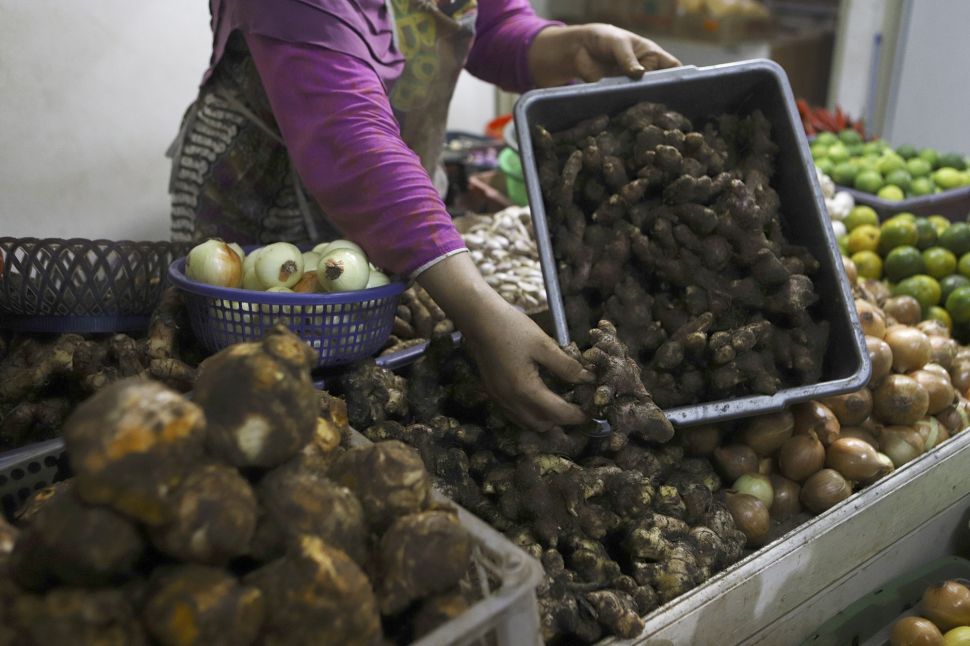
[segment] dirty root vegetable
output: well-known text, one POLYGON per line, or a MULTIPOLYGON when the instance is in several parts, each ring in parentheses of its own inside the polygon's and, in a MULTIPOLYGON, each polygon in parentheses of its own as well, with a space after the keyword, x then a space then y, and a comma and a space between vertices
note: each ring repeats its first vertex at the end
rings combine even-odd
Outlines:
POLYGON ((240 287, 243 275, 242 260, 229 245, 219 239, 211 239, 194 247, 187 256, 185 267, 186 276, 190 279, 210 285, 221 287, 240 287))
POLYGON ((332 248, 322 254, 317 266, 317 274, 319 282, 325 292, 339 292, 360 290, 366 287, 370 273, 370 268, 366 257, 362 252, 344 247, 332 248))
MULTIPOLYGON (((11 643, 18 644, 70 644, 74 646, 143 646, 150 643, 139 621, 128 595, 121 589, 97 589, 64 587, 52 590, 44 595, 20 595, 10 610, 19 633, 11 643)), ((6 627, 0 624, 0 636, 6 627)))
POLYGON ((368 523, 379 531, 384 531, 397 517, 426 509, 430 501, 431 480, 417 451, 399 441, 387 441, 370 446, 353 448, 336 459, 332 465, 328 474, 331 479, 352 491, 361 503, 368 523))
POLYGON ((929 396, 925 388, 915 380, 905 375, 894 374, 887 377, 874 391, 873 412, 878 419, 891 425, 912 425, 927 414, 929 406, 929 396))
POLYGON ((401 517, 394 522, 382 537, 380 545, 380 566, 383 578, 379 591, 379 597, 382 614, 393 615, 405 609, 415 600, 451 589, 467 573, 471 563, 473 543, 470 536, 458 519, 457 513, 446 511, 425 511, 401 517))
POLYGON ((157 382, 132 378, 117 382, 105 388, 80 405, 65 422, 63 432, 71 467, 76 475, 78 496, 88 503, 107 505, 128 516, 149 525, 160 525, 170 521, 174 514, 175 491, 182 480, 202 457, 205 434, 205 418, 201 407, 157 382))
POLYGON ((751 495, 761 500, 765 507, 770 509, 772 505, 774 494, 770 478, 766 475, 758 473, 754 474, 744 474, 737 479, 731 488, 739 493, 751 495))
POLYGON ((732 444, 715 449, 713 455, 713 461, 719 472, 727 481, 733 482, 746 473, 758 473, 759 461, 758 456, 752 448, 743 444, 732 444))
POLYGON ((746 537, 749 546, 755 547, 763 545, 767 539, 770 528, 770 516, 767 508, 761 500, 751 495, 730 491, 725 491, 725 503, 732 516, 737 527, 746 537))
POLYGON ((890 646, 944 646, 943 635, 934 623, 924 618, 916 616, 907 616, 896 621, 892 627, 889 642, 890 646))
POLYGON ((817 401, 811 401, 793 406, 794 418, 794 433, 798 435, 807 435, 815 437, 826 446, 830 444, 840 436, 841 426, 837 417, 827 406, 817 401))
POLYGON ((886 316, 892 317, 898 323, 903 325, 914 326, 919 323, 922 318, 922 308, 919 302, 911 296, 899 296, 887 299, 883 306, 883 310, 886 316))
POLYGON ((740 431, 740 440, 750 447, 761 457, 769 456, 776 452, 793 433, 794 427, 794 418, 792 412, 786 411, 755 417, 743 422, 740 431))
POLYGON ((915 328, 903 326, 899 326, 888 330, 884 339, 891 349, 893 356, 893 369, 897 372, 905 373, 922 368, 930 359, 930 346, 929 339, 926 335, 915 328))
POLYGON ((965 626, 970 625, 970 590, 964 585, 955 581, 946 581, 941 584, 929 587, 924 591, 920 604, 921 613, 942 630, 947 631, 958 626, 965 626))
POLYGON ((107 508, 87 505, 78 499, 74 486, 67 486, 57 491, 37 512, 19 538, 11 555, 11 569, 18 582, 28 589, 43 589, 55 583, 79 586, 96 586, 117 583, 131 576, 144 551, 144 544, 135 525, 119 514, 107 508))
POLYGON ((866 336, 866 343, 872 366, 872 371, 869 384, 876 385, 892 371, 893 354, 891 348, 883 339, 870 336, 866 336))
POLYGON ((839 472, 848 480, 867 484, 887 474, 891 468, 887 470, 886 465, 880 460, 878 452, 872 446, 861 440, 853 438, 841 438, 828 447, 827 451, 826 466, 839 472))
POLYGON ((247 553, 256 524, 257 514, 257 499, 249 484, 235 469, 222 465, 211 464, 197 469, 186 477, 173 498, 174 518, 171 522, 150 532, 151 541, 163 553, 183 561, 224 566, 229 560, 247 553))
POLYGON ((911 373, 908 375, 924 388, 928 395, 928 415, 935 415, 941 412, 953 403, 955 393, 949 377, 946 373, 941 374, 936 370, 928 370, 924 368, 911 373))
POLYGON ((251 644, 255 642, 264 617, 264 600, 261 592, 255 588, 241 585, 235 578, 223 570, 199 565, 179 565, 156 570, 149 584, 142 617, 146 628, 154 641, 162 646, 181 646, 188 643, 219 645, 251 644))
POLYGON ((802 511, 799 499, 801 487, 797 483, 778 474, 771 474, 770 479, 773 492, 773 500, 769 510, 770 516, 776 520, 783 521, 802 511))
POLYGON ((279 287, 291 287, 298 282, 304 273, 303 256, 299 249, 293 244, 282 242, 278 242, 263 247, 253 266, 256 277, 266 288, 279 287))
POLYGON ((858 298, 855 303, 861 326, 865 335, 881 339, 886 334, 886 323, 885 318, 881 310, 867 301, 858 298))
POLYGON ((841 426, 857 426, 863 423, 871 414, 873 404, 871 391, 864 387, 861 391, 828 398, 822 401, 836 416, 841 426))
POLYGON ((209 450, 216 457, 238 467, 274 467, 293 457, 312 438, 317 418, 317 399, 309 371, 315 360, 313 349, 284 326, 278 324, 259 342, 237 344, 220 351, 202 364, 194 393, 194 401, 205 410, 207 426, 206 439, 209 450))
POLYGON ((809 435, 795 435, 788 439, 779 451, 778 460, 780 473, 787 478, 797 482, 802 482, 823 468, 825 461, 825 447, 816 437, 809 435))
POLYGON ((880 451, 890 458, 896 468, 922 455, 925 451, 925 443, 919 433, 911 427, 903 426, 889 426, 881 430, 879 437, 880 451))
POLYGON ((694 456, 710 456, 716 448, 720 445, 721 439, 721 429, 716 425, 711 424, 680 429, 678 434, 687 454, 694 456))
POLYGON ((800 497, 802 504, 812 512, 817 514, 821 513, 850 496, 852 492, 851 486, 844 476, 833 469, 827 468, 819 471, 807 479, 802 485, 800 497))
POLYGON ((331 547, 319 538, 303 536, 296 550, 248 575, 243 582, 260 590, 265 601, 266 616, 260 635, 266 644, 318 644, 322 646, 341 646, 347 644, 380 644, 381 627, 376 600, 368 579, 358 566, 341 550, 331 547))

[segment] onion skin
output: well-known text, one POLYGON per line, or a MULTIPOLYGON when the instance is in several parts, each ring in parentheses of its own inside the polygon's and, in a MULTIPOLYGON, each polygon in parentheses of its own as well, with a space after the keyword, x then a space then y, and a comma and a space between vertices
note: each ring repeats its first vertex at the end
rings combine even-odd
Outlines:
POLYGON ((922 438, 917 431, 910 427, 896 426, 891 426, 883 429, 879 434, 880 452, 888 456, 892 461, 895 467, 898 468, 923 454, 925 450, 925 445, 922 438))
POLYGON ((277 242, 262 248, 255 262, 254 270, 259 281, 268 288, 279 286, 291 288, 303 277, 303 255, 297 247, 289 243, 277 242))
POLYGON ((926 415, 929 407, 929 396, 925 388, 913 379, 905 375, 898 375, 894 374, 887 377, 876 389, 874 393, 874 415, 881 420, 892 425, 911 425, 915 423, 926 415))
POLYGON ((891 373, 893 357, 892 351, 888 344, 880 338, 866 336, 866 343, 872 366, 872 371, 869 384, 874 386, 891 373))
POLYGON ((210 239, 192 248, 186 257, 185 271, 186 277, 192 280, 213 286, 229 288, 239 288, 242 283, 242 261, 233 249, 222 240, 210 239))
POLYGON ((893 369, 897 372, 904 373, 920 369, 931 360, 929 337, 915 328, 904 326, 888 329, 884 339, 891 349, 893 354, 893 369))
POLYGON ((772 505, 769 509, 770 516, 776 520, 783 521, 801 512, 800 495, 800 488, 799 484, 778 474, 771 474, 770 479, 774 493, 772 505))
POLYGON ((331 246, 321 257, 317 269, 318 280, 323 289, 328 292, 341 292, 361 290, 366 287, 370 272, 369 264, 365 255, 353 249, 344 247, 333 248, 333 242, 331 246))
POLYGON ((733 482, 746 473, 757 473, 759 465, 759 459, 756 453, 748 446, 741 444, 734 444, 717 448, 713 453, 713 461, 719 472, 725 480, 733 482))
POLYGON ((770 528, 770 518, 769 513, 762 501, 753 496, 729 490, 725 492, 725 503, 734 520, 737 527, 746 536, 748 546, 757 547, 762 545, 767 541, 770 528))
POLYGON ((970 646, 970 626, 959 626, 946 632, 943 637, 943 642, 944 646, 970 646))
POLYGON ((842 261, 846 272, 846 276, 850 286, 854 286, 857 282, 858 278, 858 270, 856 264, 849 258, 845 256, 842 256, 842 261))
POLYGON ((759 462, 758 472, 759 474, 768 476, 775 472, 775 462, 773 458, 767 457, 769 458, 762 458, 759 462))
POLYGON ((871 415, 873 403, 871 391, 866 387, 861 390, 853 393, 827 398, 821 402, 834 413, 841 426, 856 426, 864 422, 871 415))
POLYGON ((960 396, 957 402, 936 416, 939 421, 943 424, 951 436, 964 430, 970 426, 970 402, 960 396))
POLYGON ((941 337, 950 339, 950 332, 946 325, 940 321, 935 319, 927 319, 916 324, 916 327, 925 334, 930 337, 941 337))
POLYGON ((767 510, 771 507, 774 495, 773 488, 769 477, 761 474, 744 474, 734 482, 732 489, 739 493, 751 495, 760 500, 765 506, 767 510))
POLYGON ((841 426, 835 414, 825 405, 817 401, 812 401, 796 405, 793 409, 795 422, 794 431, 795 435, 810 435, 816 437, 826 446, 840 436, 841 426))
POLYGON ((970 388, 970 358, 962 358, 958 355, 953 362, 949 370, 952 384, 957 391, 965 396, 970 388))
POLYGON ((780 450, 778 458, 780 472, 784 477, 797 482, 802 482, 823 468, 825 463, 825 448, 817 438, 809 435, 796 435, 788 439, 780 450))
POLYGON ((365 289, 373 288, 387 285, 391 282, 386 274, 378 270, 371 270, 368 279, 365 289))
POLYGON ((900 324, 910 326, 914 326, 918 324, 922 317, 922 309, 920 304, 916 299, 911 296, 898 296, 887 299, 883 306, 883 310, 885 315, 894 319, 900 324))
POLYGON ((880 461, 876 449, 864 441, 853 438, 841 438, 827 448, 826 466, 839 472, 848 480, 867 484, 887 474, 886 466, 880 461))
POLYGON ((302 278, 291 288, 293 292, 300 293, 313 293, 318 292, 320 288, 317 276, 315 271, 305 271, 302 278))
POLYGON ((941 422, 932 416, 919 421, 915 426, 915 429, 923 441, 926 452, 930 450, 944 441, 949 438, 949 435, 941 422))
POLYGON ((941 584, 927 588, 924 592, 921 600, 920 607, 923 615, 944 631, 960 626, 970 625, 970 589, 955 581, 946 581, 941 584))
POLYGON ((720 428, 715 425, 700 425, 702 426, 690 427, 678 430, 678 434, 687 454, 694 456, 699 456, 706 457, 711 455, 721 442, 722 433, 720 428))
POLYGON ((939 629, 929 620, 916 616, 907 616, 896 621, 892 628, 889 642, 890 646, 944 646, 943 636, 939 629))
POLYGON ((742 424, 739 435, 742 442, 750 447, 761 457, 769 456, 776 452, 793 433, 794 429, 794 415, 788 410, 777 413, 763 415, 749 419, 742 424))
POLYGON ((879 309, 863 299, 857 299, 855 303, 861 326, 864 332, 868 336, 873 336, 877 338, 883 338, 886 332, 886 323, 884 314, 879 309))
POLYGON ((856 426, 857 427, 844 427, 841 432, 841 437, 858 439, 865 442, 878 450, 879 445, 875 434, 864 428, 856 426))
POLYGON ((911 372, 909 376, 926 389, 929 399, 927 414, 934 415, 941 412, 953 403, 955 392, 950 381, 949 375, 941 375, 937 369, 924 369, 911 372))
POLYGON ((955 358, 958 347, 956 341, 949 337, 932 335, 928 334, 931 352, 931 362, 939 365, 947 371, 951 367, 955 358))
POLYGON ((816 514, 824 512, 850 496, 852 492, 851 487, 846 479, 838 472, 832 469, 824 469, 814 474, 803 483, 800 496, 801 503, 808 509, 816 514))

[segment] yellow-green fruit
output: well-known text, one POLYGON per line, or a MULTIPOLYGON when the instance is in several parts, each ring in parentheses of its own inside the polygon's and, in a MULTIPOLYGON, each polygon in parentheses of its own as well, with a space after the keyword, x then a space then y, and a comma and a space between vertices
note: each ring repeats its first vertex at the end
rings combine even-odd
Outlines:
POLYGON ((916 299, 920 304, 924 310, 935 305, 939 304, 942 291, 939 283, 929 275, 919 274, 905 279, 897 284, 893 290, 893 295, 909 295, 916 299))
POLYGON ((959 626, 948 631, 944 634, 943 639, 944 646, 970 646, 970 626, 959 626))
POLYGON ((900 187, 892 184, 887 184, 878 190, 877 195, 879 198, 890 201, 902 201, 905 197, 905 193, 900 187))
POLYGON ((882 276, 882 260, 874 251, 861 251, 852 255, 851 259, 856 266, 859 277, 879 280, 882 276))
POLYGON ((863 205, 857 205, 852 209, 848 215, 843 221, 849 233, 859 226, 866 224, 874 226, 878 226, 879 220, 877 213, 871 207, 863 205))
POLYGON ((941 247, 933 247, 924 251, 922 255, 927 274, 937 279, 941 279, 954 273, 957 268, 957 257, 950 251, 941 247))

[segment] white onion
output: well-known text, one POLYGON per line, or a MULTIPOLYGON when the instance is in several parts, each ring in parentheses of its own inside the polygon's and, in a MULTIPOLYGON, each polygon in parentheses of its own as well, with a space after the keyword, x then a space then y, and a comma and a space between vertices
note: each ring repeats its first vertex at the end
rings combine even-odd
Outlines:
POLYGON ((387 275, 380 271, 372 268, 369 275, 368 281, 365 287, 368 289, 376 287, 388 285, 390 281, 387 275))
POLYGON ((366 257, 366 254, 360 246, 351 241, 343 239, 322 243, 315 246, 312 251, 324 256, 327 252, 341 248, 353 249, 359 252, 366 257))
POLYGON ((234 250, 222 240, 211 239, 194 247, 188 254, 185 267, 186 275, 189 279, 210 285, 221 287, 239 287, 242 279, 242 263, 234 250))
POLYGON ((242 247, 237 243, 228 243, 228 246, 236 253, 242 263, 245 261, 246 255, 242 247))
POLYGON ((367 259, 363 253, 351 248, 341 247, 329 251, 322 256, 318 264, 317 273, 320 284, 325 292, 340 292, 364 289, 369 279, 370 271, 367 259))
POLYGON ((302 254, 304 262, 304 272, 309 271, 316 268, 317 265, 321 256, 321 254, 315 251, 307 251, 302 254))
POLYGON ((830 223, 836 238, 846 235, 847 229, 845 225, 842 221, 838 220, 832 220, 830 223))
POLYGON ((243 262, 243 266, 242 268, 244 277, 249 272, 255 270, 255 263, 266 247, 258 247, 245 256, 243 262))
POLYGON ((303 274, 303 255, 296 246, 289 243, 280 242, 265 246, 255 264, 255 273, 259 281, 268 288, 279 286, 290 287, 300 280, 303 274))

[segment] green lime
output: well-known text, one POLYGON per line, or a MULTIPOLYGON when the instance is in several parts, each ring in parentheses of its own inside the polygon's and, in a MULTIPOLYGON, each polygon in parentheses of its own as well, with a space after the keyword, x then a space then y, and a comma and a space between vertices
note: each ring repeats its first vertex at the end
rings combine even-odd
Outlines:
POLYGON ((941 288, 937 280, 927 275, 919 274, 907 278, 897 284, 893 290, 893 295, 907 295, 911 296, 917 300, 924 310, 939 303, 941 296, 941 288))
POLYGON ((893 282, 898 282, 904 279, 924 272, 924 259, 917 248, 910 246, 900 246, 890 251, 885 257, 883 271, 886 278, 893 282))
POLYGON ((838 142, 839 140, 836 134, 828 131, 823 131, 817 135, 814 141, 815 143, 822 144, 828 146, 838 142))
POLYGON ((959 171, 965 170, 966 166, 965 160, 961 155, 954 153, 946 153, 948 154, 941 155, 939 159, 939 166, 953 168, 959 171))
POLYGON ((951 292, 960 287, 970 287, 970 279, 960 274, 952 274, 940 280, 941 294, 941 300, 945 302, 951 292))
POLYGON ((953 223, 944 231, 940 234, 938 239, 940 246, 950 250, 959 257, 970 252, 970 225, 962 222, 953 223))
POLYGON ((942 323, 950 330, 952 330, 953 322, 951 317, 947 310, 938 306, 933 306, 928 309, 925 316, 925 320, 935 320, 942 323))
POLYGON ((922 250, 928 249, 936 244, 937 236, 937 232, 933 224, 926 218, 916 218, 915 223, 917 228, 918 236, 917 247, 922 250))
POLYGON ((828 158, 837 163, 848 160, 850 156, 848 149, 843 143, 836 143, 828 148, 827 154, 828 158))
POLYGON ((815 160, 815 164, 818 169, 824 174, 834 179, 833 175, 836 167, 835 163, 827 158, 821 158, 815 160))
POLYGON ((937 186, 945 190, 949 190, 961 186, 963 181, 962 173, 954 168, 941 168, 932 174, 932 179, 937 186))
POLYGON ((846 161, 835 164, 831 176, 835 183, 845 186, 852 186, 856 176, 859 172, 859 166, 853 161, 846 161))
POLYGON ((958 262, 957 268, 957 272, 961 275, 966 277, 970 280, 970 253, 965 253, 960 256, 958 262))
POLYGON ((864 143, 856 143, 854 144, 848 144, 847 147, 851 157, 855 158, 864 155, 864 143))
POLYGON ((816 143, 810 147, 810 150, 813 160, 818 161, 828 158, 828 148, 830 147, 816 143))
POLYGON ((850 254, 855 254, 861 251, 870 251, 875 252, 878 247, 881 233, 879 228, 873 225, 863 224, 855 228, 849 235, 847 249, 850 254))
POLYGON ((932 247, 922 252, 922 257, 926 273, 931 276, 939 280, 954 273, 957 269, 957 259, 954 253, 941 247, 932 247))
POLYGON ((903 191, 900 187, 891 184, 887 184, 878 190, 877 195, 879 198, 890 201, 899 201, 904 199, 905 195, 903 191))
POLYGON ((862 138, 858 131, 851 129, 843 129, 838 135, 840 140, 847 145, 862 143, 862 138))
POLYGON ((949 296, 946 301, 946 309, 950 315, 954 323, 960 324, 970 322, 970 287, 961 287, 954 290, 949 296))
POLYGON ((918 230, 914 221, 899 219, 895 219, 890 221, 884 222, 880 229, 880 235, 877 249, 880 254, 885 257, 890 251, 898 247, 908 246, 915 247, 919 238, 918 230))
POLYGON ((912 177, 905 169, 898 169, 900 170, 895 170, 886 175, 886 183, 900 187, 904 192, 909 190, 912 177))
POLYGON ((848 248, 849 236, 846 234, 837 237, 837 243, 839 247, 842 254, 846 256, 849 254, 848 248))
POLYGON ((896 154, 904 159, 908 160, 915 157, 918 153, 917 149, 913 146, 909 144, 905 144, 900 146, 896 149, 896 154))
POLYGON ((906 170, 915 178, 928 176, 932 171, 932 167, 930 163, 923 159, 918 157, 914 157, 907 160, 906 165, 906 170))
POLYGON ((881 157, 877 165, 877 169, 884 177, 893 171, 905 169, 905 160, 894 153, 888 153, 881 157))
POLYGON ((882 275, 882 260, 874 251, 860 251, 852 255, 851 259, 856 266, 859 277, 874 279, 880 279, 882 275))
POLYGON ((927 219, 935 228, 938 236, 940 235, 951 226, 951 221, 942 215, 930 215, 927 219))
POLYGON ((864 144, 863 149, 865 155, 871 155, 878 156, 881 152, 883 148, 881 143, 877 141, 869 142, 864 144))
POLYGON ((877 226, 879 222, 878 216, 874 209, 865 205, 858 205, 854 207, 843 221, 848 231, 850 232, 860 225, 867 224, 877 226))
POLYGON ((928 177, 917 177, 911 181, 909 189, 910 194, 914 196, 925 196, 933 193, 936 187, 932 180, 928 177))
POLYGON ((931 166, 935 168, 939 159, 939 154, 936 150, 929 148, 924 148, 919 151, 918 157, 928 162, 931 166))
POLYGON ((875 193, 883 186, 883 179, 880 173, 876 170, 869 169, 859 172, 855 179, 853 184, 855 188, 868 193, 875 193))
POLYGON ((911 222, 915 224, 917 220, 917 216, 910 212, 899 212, 888 218, 885 222, 887 223, 903 221, 911 222))

